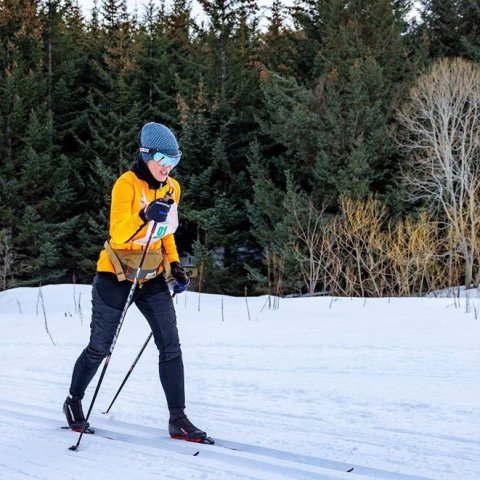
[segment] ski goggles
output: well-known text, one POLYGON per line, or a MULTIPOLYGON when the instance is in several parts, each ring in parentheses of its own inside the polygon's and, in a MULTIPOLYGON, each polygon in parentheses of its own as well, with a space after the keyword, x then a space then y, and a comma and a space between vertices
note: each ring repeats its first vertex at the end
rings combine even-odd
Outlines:
POLYGON ((149 154, 153 155, 153 160, 159 162, 161 166, 166 167, 175 167, 179 162, 182 155, 181 151, 176 155, 168 155, 156 149, 144 147, 140 147, 139 150, 140 152, 149 154))

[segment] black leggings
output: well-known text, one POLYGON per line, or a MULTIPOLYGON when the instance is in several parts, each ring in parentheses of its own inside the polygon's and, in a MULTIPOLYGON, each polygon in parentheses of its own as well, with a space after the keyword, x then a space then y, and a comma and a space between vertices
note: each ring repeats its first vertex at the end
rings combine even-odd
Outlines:
MULTIPOLYGON (((164 278, 160 276, 137 287, 132 300, 147 320, 153 333, 154 339, 159 352, 159 375, 166 397, 169 409, 185 408, 184 377, 183 363, 176 320, 176 315, 172 299, 164 278)), ((70 389, 70 394, 82 398, 103 359, 108 355, 126 301, 132 285, 129 281, 119 282, 114 274, 103 272, 98 272, 94 280, 92 291, 92 313, 90 341, 77 360, 74 367, 70 389)))

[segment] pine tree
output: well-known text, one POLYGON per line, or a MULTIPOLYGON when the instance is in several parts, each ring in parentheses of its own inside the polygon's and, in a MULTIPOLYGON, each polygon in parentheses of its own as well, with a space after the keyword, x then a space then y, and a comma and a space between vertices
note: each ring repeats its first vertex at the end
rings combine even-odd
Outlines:
POLYGON ((462 5, 461 17, 462 19, 461 29, 462 33, 461 40, 465 57, 469 58, 476 62, 480 61, 480 9, 477 1, 473 0, 463 0, 462 5))
POLYGON ((69 153, 76 153, 78 146, 74 140, 74 132, 78 132, 80 125, 78 118, 80 113, 86 109, 86 90, 83 75, 87 65, 87 58, 85 45, 85 28, 83 18, 80 13, 78 6, 73 4, 71 0, 47 0, 41 5, 40 16, 43 26, 43 40, 45 47, 45 62, 48 85, 47 105, 53 116, 55 131, 56 143, 69 153))
POLYGON ((168 92, 166 86, 174 84, 175 76, 169 74, 170 67, 166 53, 165 14, 165 6, 163 1, 160 10, 156 7, 154 2, 150 1, 145 7, 137 38, 139 43, 135 59, 138 66, 137 79, 140 97, 143 104, 143 113, 144 119, 149 121, 156 120, 170 125, 175 116, 175 96, 168 92))
POLYGON ((104 0, 101 5, 103 22, 98 28, 97 35, 92 46, 99 49, 92 60, 94 66, 92 84, 87 98, 89 135, 82 145, 86 167, 82 173, 88 187, 84 198, 88 206, 78 233, 82 246, 72 254, 82 271, 81 275, 93 275, 99 250, 108 236, 108 226, 110 195, 115 179, 129 167, 137 147, 137 137, 140 126, 140 101, 136 87, 136 66, 134 62, 135 45, 134 40, 135 27, 127 16, 125 0, 104 0))
POLYGON ((458 22, 457 14, 458 0, 449 1, 449 2, 434 0, 424 0, 421 2, 423 7, 422 18, 428 34, 430 42, 430 54, 432 57, 445 56, 457 56, 461 47, 458 41, 458 30, 457 32, 458 22))
MULTIPOLYGON (((55 146, 55 160, 61 161, 66 166, 65 177, 71 197, 62 210, 64 217, 74 219, 77 226, 82 215, 89 206, 84 200, 85 183, 83 153, 78 138, 84 138, 86 134, 85 112, 87 108, 88 53, 85 23, 77 5, 72 4, 71 0, 46 0, 41 4, 40 13, 43 29, 45 68, 48 85, 47 106, 53 122, 53 142, 55 146)), ((69 237, 63 239, 63 247, 66 253, 63 264, 68 271, 65 281, 69 281, 73 273, 78 274, 78 268, 70 252, 75 252, 81 245, 75 227, 69 237)))
POLYGON ((275 74, 265 73, 262 85, 265 107, 257 116, 262 132, 269 140, 263 139, 262 152, 264 156, 264 162, 270 167, 270 174, 275 181, 277 187, 285 189, 285 179, 284 172, 289 169, 294 170, 297 181, 305 190, 315 195, 313 173, 317 151, 317 138, 320 132, 320 117, 314 92, 298 83, 294 77, 287 78, 275 74))
POLYGON ((411 75, 406 59, 409 54, 405 37, 406 24, 403 19, 406 12, 400 2, 389 0, 377 0, 373 2, 335 0, 316 2, 316 18, 321 19, 322 38, 316 61, 316 70, 319 81, 315 94, 321 110, 322 121, 318 141, 318 152, 315 173, 319 189, 330 195, 344 194, 354 198, 363 198, 371 192, 385 193, 394 180, 397 165, 395 151, 389 136, 389 126, 392 121, 392 106, 399 97, 411 75))
POLYGON ((296 48, 299 34, 286 26, 286 18, 285 7, 282 6, 281 0, 274 0, 271 9, 271 14, 267 18, 268 22, 266 30, 260 34, 259 59, 263 67, 269 71, 286 76, 293 76, 296 78, 304 78, 298 68, 298 64, 300 57, 296 48))
POLYGON ((138 46, 135 59, 138 69, 136 77, 140 96, 143 105, 142 110, 142 117, 144 121, 159 121, 175 129, 179 123, 178 112, 176 103, 178 94, 189 94, 192 89, 191 85, 198 81, 198 67, 193 56, 190 35, 193 25, 191 17, 191 10, 186 0, 176 0, 172 6, 171 10, 167 11, 164 4, 158 10, 152 1, 145 7, 144 18, 137 36, 138 46))
POLYGON ((65 273, 64 253, 65 239, 72 231, 76 219, 69 216, 67 210, 72 198, 72 191, 69 184, 72 174, 65 157, 59 155, 54 143, 54 131, 49 99, 49 84, 45 66, 42 36, 43 29, 36 2, 23 1, 6 3, 0 13, 1 68, 0 91, 1 155, 3 162, 0 178, 0 195, 3 212, 0 229, 7 233, 17 261, 10 270, 9 287, 18 284, 36 284, 61 278, 65 273))
POLYGON ((21 152, 23 160, 20 172, 24 210, 18 216, 14 228, 17 233, 14 238, 15 244, 24 246, 21 251, 30 269, 30 273, 24 282, 28 284, 36 284, 67 279, 67 269, 70 263, 64 260, 68 255, 68 245, 66 241, 74 231, 78 218, 69 214, 76 195, 72 187, 73 169, 65 156, 59 155, 53 143, 53 122, 50 114, 40 111, 31 113, 25 137, 25 145, 21 152))
POLYGON ((182 101, 181 108, 182 127, 181 146, 186 160, 182 161, 174 175, 182 184, 182 203, 181 216, 183 225, 177 237, 181 244, 191 245, 195 239, 197 243, 196 251, 201 251, 210 258, 215 258, 216 270, 213 265, 206 269, 203 284, 207 291, 222 291, 232 293, 239 290, 234 280, 239 270, 244 276, 243 265, 238 265, 237 247, 246 245, 245 236, 248 236, 248 221, 246 217, 245 200, 249 186, 244 172, 237 168, 236 178, 232 178, 231 167, 227 152, 227 132, 226 127, 217 132, 218 114, 203 95, 203 91, 200 85, 198 98, 190 106, 182 101), (234 189, 240 184, 246 191, 242 194, 234 189))
POLYGON ((271 171, 265 163, 259 142, 252 142, 249 157, 249 169, 253 185, 253 197, 248 206, 249 217, 253 227, 252 233, 261 248, 263 265, 249 263, 247 268, 251 277, 255 280, 260 291, 275 295, 281 295, 286 291, 296 290, 299 282, 300 271, 291 251, 294 234, 293 208, 298 206, 296 191, 293 180, 292 172, 287 170, 272 177, 271 171), (283 177, 281 182, 283 186, 279 187, 278 175, 283 177))
POLYGON ((217 269, 214 276, 205 279, 205 288, 216 288, 220 278, 230 279, 218 285, 223 291, 239 291, 239 286, 246 278, 244 267, 244 252, 250 252, 252 240, 248 232, 250 227, 246 211, 246 202, 251 195, 251 187, 247 171, 247 151, 256 125, 254 115, 259 106, 258 71, 255 64, 258 45, 256 3, 249 0, 201 1, 208 18, 207 29, 199 35, 194 46, 201 77, 192 92, 184 91, 179 100, 182 127, 181 142, 187 161, 179 167, 179 172, 184 191, 182 214, 186 220, 187 233, 198 240, 216 259, 217 269))
POLYGON ((419 27, 420 33, 428 36, 430 58, 463 56, 475 60, 479 60, 480 40, 480 9, 476 0, 452 0, 448 2, 437 0, 422 0, 422 23, 419 27))

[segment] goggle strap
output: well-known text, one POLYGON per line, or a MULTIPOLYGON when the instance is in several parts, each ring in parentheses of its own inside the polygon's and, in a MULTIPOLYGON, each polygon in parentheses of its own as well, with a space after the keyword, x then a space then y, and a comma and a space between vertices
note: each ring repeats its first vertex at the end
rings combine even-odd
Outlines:
POLYGON ((177 159, 180 159, 181 155, 181 151, 179 151, 179 154, 175 155, 169 155, 159 151, 159 150, 151 148, 145 147, 139 147, 139 152, 146 153, 154 155, 157 153, 160 153, 166 157, 177 159))

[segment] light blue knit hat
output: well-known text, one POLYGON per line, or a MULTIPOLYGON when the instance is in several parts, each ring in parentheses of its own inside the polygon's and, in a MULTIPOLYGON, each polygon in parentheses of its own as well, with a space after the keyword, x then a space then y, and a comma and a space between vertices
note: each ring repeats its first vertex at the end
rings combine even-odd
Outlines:
MULTIPOLYGON (((142 128, 139 137, 139 146, 145 148, 154 149, 169 156, 178 156, 180 152, 178 144, 175 136, 169 128, 162 124, 153 122, 148 122, 142 128)), ((153 154, 141 152, 140 154, 142 159, 145 163, 153 159, 153 154)))

